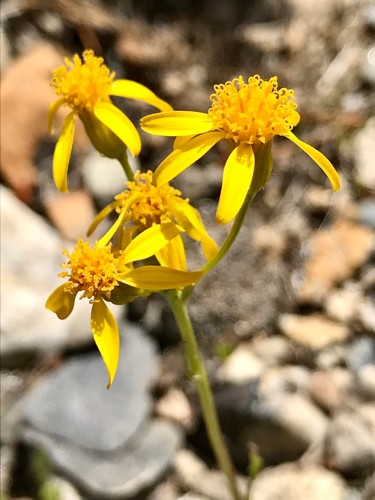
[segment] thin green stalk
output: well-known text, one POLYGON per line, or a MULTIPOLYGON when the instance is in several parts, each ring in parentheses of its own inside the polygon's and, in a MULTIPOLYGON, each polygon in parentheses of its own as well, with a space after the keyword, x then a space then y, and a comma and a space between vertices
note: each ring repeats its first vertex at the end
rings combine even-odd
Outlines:
POLYGON ((234 221, 230 231, 223 244, 220 248, 217 254, 209 261, 203 266, 202 270, 206 273, 218 264, 228 252, 235 240, 242 226, 247 210, 255 195, 249 190, 246 198, 243 204, 234 221))
POLYGON ((131 167, 128 161, 128 157, 127 150, 125 147, 120 157, 118 157, 118 161, 120 162, 122 166, 126 176, 129 181, 133 181, 134 179, 134 175, 131 167))
POLYGON ((212 392, 207 372, 204 365, 199 349, 191 322, 187 311, 186 304, 179 292, 170 290, 166 295, 177 322, 181 335, 185 345, 185 350, 189 369, 198 391, 200 402, 209 440, 220 468, 227 478, 228 484, 233 500, 242 500, 237 488, 233 465, 224 441, 215 406, 212 392))

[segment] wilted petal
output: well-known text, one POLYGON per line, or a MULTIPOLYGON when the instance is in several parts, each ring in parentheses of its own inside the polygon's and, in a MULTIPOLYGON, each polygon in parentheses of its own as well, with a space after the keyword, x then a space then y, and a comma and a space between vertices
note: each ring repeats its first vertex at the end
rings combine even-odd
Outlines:
POLYGON ((142 232, 131 241, 124 251, 121 258, 122 263, 125 264, 139 260, 142 260, 150 257, 160 250, 165 245, 172 239, 182 232, 183 228, 178 226, 174 223, 168 223, 158 224, 151 227, 142 232))
POLYGON ((53 125, 53 121, 57 112, 63 104, 64 102, 64 98, 60 98, 50 105, 48 113, 48 130, 50 134, 54 134, 53 125))
POLYGON ((339 176, 337 172, 329 160, 320 152, 310 145, 301 140, 295 136, 291 131, 284 135, 293 142, 299 147, 308 155, 312 158, 317 165, 321 168, 326 175, 330 181, 333 187, 334 191, 338 191, 340 188, 340 181, 339 176))
POLYGON ((74 307, 75 299, 78 292, 74 292, 66 291, 66 283, 64 283, 54 290, 47 300, 45 305, 47 309, 51 310, 53 312, 57 315, 59 319, 66 319, 71 313, 74 307))
POLYGON ((196 112, 192 111, 171 111, 169 112, 164 112, 151 114, 146 116, 141 119, 141 128, 145 131, 151 134, 167 136, 179 136, 194 135, 214 130, 212 122, 208 117, 207 113, 196 112))
POLYGON ((99 350, 107 369, 109 378, 108 381, 107 388, 109 388, 113 381, 117 369, 119 356, 120 344, 120 338, 117 324, 110 310, 102 300, 94 301, 91 314, 91 327, 95 342, 99 350))
POLYGON ((194 284, 202 277, 204 273, 200 271, 192 272, 186 272, 165 267, 151 266, 142 266, 124 273, 120 278, 123 282, 131 286, 148 290, 164 290, 180 288, 194 284))
POLYGON ((168 156, 163 160, 154 173, 154 182, 159 186, 160 186, 168 182, 179 174, 199 159, 217 143, 224 138, 224 132, 208 132, 197 136, 184 143, 176 149, 168 156))
POLYGON ((169 267, 175 269, 186 271, 187 267, 186 262, 186 256, 183 242, 182 237, 178 235, 170 241, 157 252, 156 253, 156 257, 161 265, 165 267, 169 267))
POLYGON ((75 123, 75 113, 71 112, 64 120, 61 132, 55 148, 53 159, 53 177, 57 187, 60 192, 68 192, 67 175, 74 137, 75 123))
POLYGON ((255 158, 253 150, 251 146, 247 144, 241 144, 234 149, 228 158, 224 168, 222 187, 216 215, 216 221, 221 224, 226 224, 236 216, 242 205, 245 199, 253 178, 254 170, 255 158))
POLYGON ((95 105, 94 112, 95 116, 115 134, 130 150, 133 156, 138 156, 141 149, 141 140, 137 130, 129 118, 116 107, 113 104, 105 102, 101 102, 95 105))
POLYGON ((166 102, 158 97, 149 89, 143 85, 133 81, 124 79, 120 79, 113 82, 109 93, 111 95, 140 100, 157 108, 163 111, 171 111, 173 108, 166 102))

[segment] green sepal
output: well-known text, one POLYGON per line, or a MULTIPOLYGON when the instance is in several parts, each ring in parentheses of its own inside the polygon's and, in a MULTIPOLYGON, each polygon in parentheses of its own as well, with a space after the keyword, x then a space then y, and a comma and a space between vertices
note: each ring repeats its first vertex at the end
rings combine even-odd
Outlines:
POLYGON ((251 184, 250 191, 254 196, 260 189, 262 189, 268 181, 272 172, 273 163, 272 158, 272 139, 265 144, 260 146, 257 150, 255 154, 255 165, 253 177, 251 184))
POLYGON ((104 299, 116 305, 123 305, 129 303, 133 301, 137 298, 142 296, 146 296, 150 295, 150 292, 145 290, 136 288, 128 285, 124 283, 119 283, 112 291, 109 299, 104 299))

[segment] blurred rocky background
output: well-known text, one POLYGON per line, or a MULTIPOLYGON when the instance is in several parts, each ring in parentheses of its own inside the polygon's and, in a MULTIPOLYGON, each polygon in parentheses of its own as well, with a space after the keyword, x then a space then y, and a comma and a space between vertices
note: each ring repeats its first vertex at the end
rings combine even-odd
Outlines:
MULTIPOLYGON (((82 130, 78 129, 70 169, 70 194, 58 195, 51 179, 51 160, 56 139, 47 134, 47 110, 54 97, 49 84, 51 73, 65 57, 92 47, 120 77, 136 80, 148 86, 177 109, 208 110, 212 85, 242 75, 278 76, 280 85, 295 89, 301 120, 296 134, 323 152, 338 169, 343 188, 334 195, 323 173, 289 141, 274 140, 274 171, 265 190, 257 195, 237 241, 226 259, 196 287, 189 307, 214 388, 220 418, 241 481, 246 485, 250 462, 252 481, 249 500, 371 500, 375 498, 375 255, 375 4, 370 0, 190 0, 153 2, 146 0, 2 0, 1 11, 1 499, 70 500, 84 499, 225 500, 230 497, 209 449, 194 388, 185 369, 182 346, 172 317, 161 295, 137 300, 123 311, 116 309, 123 336, 119 371, 110 392, 105 389, 106 374, 89 329, 89 305, 82 303, 64 323, 44 308, 45 299, 57 284, 62 248, 84 234, 95 213, 123 188, 122 167, 93 151, 82 130)), ((220 243, 229 229, 213 225, 225 151, 217 147, 173 183, 200 209, 211 234, 220 243)), ((171 140, 142 133, 143 149, 133 168, 153 169, 170 150, 171 140)), ((117 103, 135 121, 154 110, 141 103, 121 100, 117 103)))

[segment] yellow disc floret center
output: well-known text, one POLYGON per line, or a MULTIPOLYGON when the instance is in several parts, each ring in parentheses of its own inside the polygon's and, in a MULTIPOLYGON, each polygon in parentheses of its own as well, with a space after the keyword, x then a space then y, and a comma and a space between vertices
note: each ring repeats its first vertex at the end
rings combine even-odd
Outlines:
POLYGON ((79 240, 74 250, 70 253, 66 250, 63 251, 69 261, 61 266, 70 270, 59 273, 59 277, 68 278, 67 289, 73 292, 82 291, 83 293, 81 298, 86 297, 91 300, 96 300, 103 296, 109 298, 112 291, 118 283, 117 279, 119 271, 119 261, 112 252, 111 244, 104 246, 99 246, 98 241, 92 249, 89 243, 79 240))
POLYGON ((83 52, 83 61, 77 54, 73 56, 73 60, 65 59, 65 64, 56 69, 53 73, 51 85, 57 95, 64 99, 64 103, 78 113, 84 109, 92 111, 96 103, 103 101, 109 101, 109 91, 115 75, 103 64, 103 58, 95 56, 93 50, 87 50, 83 52))
POLYGON ((128 207, 128 213, 127 220, 132 221, 139 229, 143 230, 148 228, 155 224, 171 221, 173 217, 172 213, 173 209, 173 205, 184 200, 180 198, 181 192, 166 184, 159 187, 155 186, 152 181, 153 172, 141 173, 137 171, 134 177, 134 181, 127 182, 128 190, 116 196, 116 200, 120 202, 117 208, 118 213, 122 211, 129 199, 135 199, 128 207))
POLYGON ((208 112, 216 130, 225 131, 227 139, 233 140, 237 143, 245 143, 249 144, 266 143, 276 135, 283 135, 293 128, 298 122, 300 117, 296 110, 297 106, 294 101, 294 91, 284 88, 278 89, 277 77, 273 77, 266 81, 256 75, 251 77, 245 82, 242 76, 228 82, 214 86, 215 93, 210 98, 212 105, 208 112))

